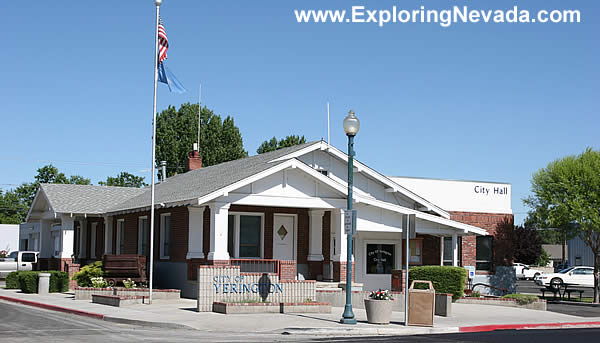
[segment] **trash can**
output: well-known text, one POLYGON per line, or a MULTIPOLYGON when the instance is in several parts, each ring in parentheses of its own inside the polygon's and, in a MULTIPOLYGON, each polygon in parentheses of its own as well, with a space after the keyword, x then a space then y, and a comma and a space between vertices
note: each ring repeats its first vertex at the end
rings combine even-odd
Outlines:
POLYGON ((408 311, 408 325, 421 326, 433 326, 434 313, 435 309, 435 291, 431 281, 413 280, 408 291, 409 292, 408 311), (415 283, 422 283, 428 285, 428 289, 415 289, 414 287, 415 283))

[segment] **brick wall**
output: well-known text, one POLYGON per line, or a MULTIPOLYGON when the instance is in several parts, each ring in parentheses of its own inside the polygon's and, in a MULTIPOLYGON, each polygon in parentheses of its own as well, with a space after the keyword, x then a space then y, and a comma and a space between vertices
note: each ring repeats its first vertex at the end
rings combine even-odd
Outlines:
MULTIPOLYGON (((154 258, 159 260, 160 254, 160 214, 171 213, 170 247, 169 258, 163 261, 180 262, 185 262, 188 248, 188 233, 189 215, 187 207, 180 206, 171 208, 156 210, 155 213, 154 238, 154 258)), ((124 249, 121 254, 138 254, 138 223, 139 217, 146 216, 150 222, 150 211, 144 212, 139 212, 122 215, 114 216, 113 221, 113 246, 112 253, 116 253, 116 247, 117 225, 118 220, 124 219, 125 234, 124 249)), ((149 246, 150 237, 148 235, 147 246, 149 246)))
MULTIPOLYGON (((488 233, 494 237, 493 248, 493 262, 494 266, 507 266, 512 265, 513 259, 512 237, 514 218, 512 214, 481 213, 477 212, 460 212, 452 211, 450 219, 485 229, 488 233)), ((476 255, 476 238, 473 236, 462 237, 462 266, 470 265, 474 267, 476 255)))
MULTIPOLYGON (((333 264, 333 277, 334 281, 339 282, 346 282, 346 278, 347 264, 346 262, 340 262, 334 261, 333 264)), ((355 263, 356 262, 352 262, 352 277, 353 283, 355 280, 356 272, 355 263)))
POLYGON ((295 280, 296 276, 296 262, 294 261, 280 261, 280 280, 284 281, 285 280, 295 280))

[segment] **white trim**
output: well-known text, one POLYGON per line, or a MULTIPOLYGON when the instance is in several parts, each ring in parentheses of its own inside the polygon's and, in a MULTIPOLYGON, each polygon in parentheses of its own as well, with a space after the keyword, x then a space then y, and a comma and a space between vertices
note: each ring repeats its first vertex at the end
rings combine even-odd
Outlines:
MULTIPOLYGON (((357 160, 354 158, 354 167, 357 172, 364 173, 368 175, 372 178, 390 187, 395 192, 401 193, 413 201, 423 204, 427 209, 431 210, 448 219, 450 218, 450 214, 438 206, 414 193, 387 177, 381 174, 357 160)), ((320 150, 325 150, 348 164, 348 155, 340 150, 327 143, 321 141, 297 151, 270 161, 271 162, 276 162, 298 157, 319 149, 320 150)))
POLYGON ((160 252, 160 259, 170 259, 170 254, 172 247, 172 236, 171 238, 172 228, 171 213, 161 213, 160 216, 160 232, 159 237, 160 244, 159 248, 160 252), (169 238, 169 255, 166 255, 164 250, 165 238, 167 236, 165 233, 165 218, 169 217, 169 230, 168 234, 169 238))
MULTIPOLYGON (((284 213, 274 213, 273 216, 273 240, 275 240, 276 235, 274 222, 275 224, 275 216, 284 216, 293 217, 294 219, 294 223, 293 244, 292 242, 293 248, 293 258, 296 262, 297 260, 297 256, 298 234, 298 215, 296 214, 284 213)), ((273 255, 274 253, 274 247, 273 248, 273 255)), ((273 258, 276 259, 275 255, 273 258)), ((273 246, 274 246, 274 242, 273 241, 273 246)))
MULTIPOLYGON (((235 212, 229 211, 227 216, 234 216, 234 219, 233 254, 230 258, 256 259, 263 259, 264 257, 265 236, 264 232, 265 220, 265 216, 264 212, 235 212), (261 218, 260 231, 260 256, 256 257, 239 257, 240 233, 240 216, 255 216, 261 218)), ((228 242, 227 247, 229 244, 229 235, 228 238, 228 242)))
POLYGON ((116 241, 115 254, 120 256, 123 252, 121 250, 121 245, 125 242, 121 242, 122 235, 124 235, 125 227, 125 219, 117 219, 116 226, 116 241))

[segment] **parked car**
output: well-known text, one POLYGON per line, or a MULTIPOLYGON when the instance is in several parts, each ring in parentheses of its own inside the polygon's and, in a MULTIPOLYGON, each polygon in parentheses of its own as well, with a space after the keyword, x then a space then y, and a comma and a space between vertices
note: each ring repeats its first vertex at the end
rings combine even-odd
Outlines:
POLYGON ((561 271, 570 267, 570 264, 567 262, 563 264, 558 264, 554 266, 554 272, 557 273, 560 271, 561 271))
POLYGON ((38 252, 32 251, 12 251, 7 258, 0 259, 0 278, 5 278, 10 272, 17 271, 25 271, 33 269, 33 264, 38 262, 38 252))
POLYGON ((536 284, 550 288, 559 289, 563 284, 567 284, 582 287, 594 287, 594 282, 593 267, 583 266, 578 266, 576 267, 572 267, 562 270, 557 273, 548 274, 542 275, 535 279, 536 284))
POLYGON ((517 279, 526 279, 533 280, 544 273, 545 272, 535 269, 532 268, 528 265, 527 265, 520 263, 513 263, 513 267, 517 279))

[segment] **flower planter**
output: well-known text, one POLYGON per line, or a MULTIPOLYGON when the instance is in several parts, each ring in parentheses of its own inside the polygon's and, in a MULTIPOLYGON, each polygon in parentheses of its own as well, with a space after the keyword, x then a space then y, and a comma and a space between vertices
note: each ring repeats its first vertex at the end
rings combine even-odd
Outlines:
POLYGON ((384 300, 364 299, 365 307, 366 310, 368 323, 373 324, 389 324, 392 316, 392 311, 393 301, 389 300, 384 300))

